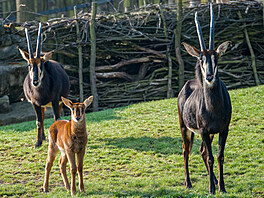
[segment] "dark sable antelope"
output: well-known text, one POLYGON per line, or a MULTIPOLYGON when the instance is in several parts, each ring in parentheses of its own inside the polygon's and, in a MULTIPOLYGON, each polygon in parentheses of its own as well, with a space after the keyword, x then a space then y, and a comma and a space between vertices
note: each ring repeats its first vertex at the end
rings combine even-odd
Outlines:
POLYGON ((36 52, 35 56, 34 56, 29 34, 28 29, 25 29, 28 47, 28 53, 18 48, 22 56, 28 63, 28 70, 29 72, 25 78, 23 87, 25 96, 28 101, 32 104, 36 114, 36 122, 38 135, 37 136, 37 141, 34 148, 41 146, 43 140, 45 140, 44 127, 44 109, 46 105, 52 105, 54 115, 54 119, 57 120, 60 118, 60 111, 62 106, 59 102, 61 96, 67 97, 69 91, 70 85, 69 78, 63 68, 61 64, 55 61, 51 60, 52 52, 47 53, 43 55, 41 53, 41 33, 42 27, 40 22, 37 40, 36 52))
POLYGON ((188 53, 198 59, 196 66, 196 78, 191 80, 187 81, 178 96, 178 108, 179 118, 183 142, 183 153, 185 169, 185 184, 187 188, 191 188, 192 186, 189 175, 188 160, 193 145, 194 133, 200 134, 202 138, 202 143, 200 149, 201 154, 210 176, 209 190, 213 195, 215 192, 215 183, 218 184, 219 192, 226 192, 223 177, 224 149, 229 128, 232 108, 229 94, 224 84, 219 77, 217 65, 218 58, 223 54, 224 54, 230 42, 228 41, 221 44, 215 52, 214 47, 214 15, 212 5, 210 5, 211 21, 210 26, 209 49, 206 49, 198 19, 197 12, 195 14, 195 20, 201 51, 183 42, 183 44, 188 53), (218 150, 218 155, 217 157, 219 169, 219 183, 217 180, 213 172, 214 158, 212 152, 211 145, 214 135, 219 133, 218 150))

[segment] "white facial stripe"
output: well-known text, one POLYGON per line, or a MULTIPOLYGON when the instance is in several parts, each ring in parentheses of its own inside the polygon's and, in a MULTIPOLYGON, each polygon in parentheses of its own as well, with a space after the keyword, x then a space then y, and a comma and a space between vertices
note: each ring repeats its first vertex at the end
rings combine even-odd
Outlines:
POLYGON ((214 70, 214 76, 216 76, 217 68, 217 66, 215 64, 215 56, 213 55, 211 56, 212 66, 214 70))
MULTIPOLYGON (((73 121, 77 123, 83 120, 83 115, 81 112, 80 119, 78 120, 76 119, 74 114, 74 110, 72 110, 71 113, 71 117, 73 121)), ((74 108, 75 110, 76 112, 76 108, 74 108)))
POLYGON ((206 74, 205 70, 204 67, 205 69, 206 60, 206 56, 203 55, 202 57, 203 63, 201 67, 202 74, 205 78, 206 74))

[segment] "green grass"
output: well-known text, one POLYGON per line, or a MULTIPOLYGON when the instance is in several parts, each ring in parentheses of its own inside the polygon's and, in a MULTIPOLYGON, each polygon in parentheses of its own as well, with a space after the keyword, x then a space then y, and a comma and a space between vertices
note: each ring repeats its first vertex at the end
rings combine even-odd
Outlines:
MULTIPOLYGON (((182 142, 177 113, 177 98, 167 100, 163 100, 139 104, 117 109, 111 109, 86 115, 88 136, 88 141, 84 165, 84 181, 86 193, 77 193, 76 197, 118 197, 122 196, 145 197, 212 197, 208 192, 209 179, 203 162, 199 152, 199 147, 202 139, 196 135, 192 154, 190 158, 190 175, 193 186, 189 191, 184 188, 184 166, 182 154, 182 142)), ((264 98, 264 86, 230 91, 233 109, 231 125, 225 151, 224 175, 227 193, 223 194, 216 193, 215 197, 264 197, 264 98)), ((52 169, 50 180, 50 193, 41 192, 47 154, 48 141, 44 142, 41 148, 34 149, 36 134, 35 121, 0 127, 0 197, 10 196, 17 197, 70 197, 70 192, 65 191, 58 165, 58 155, 52 169)), ((217 146, 218 134, 212 143, 215 160, 214 169, 218 176, 217 159, 217 146)), ((45 130, 47 135, 49 125, 53 123, 53 119, 45 120, 45 130)))

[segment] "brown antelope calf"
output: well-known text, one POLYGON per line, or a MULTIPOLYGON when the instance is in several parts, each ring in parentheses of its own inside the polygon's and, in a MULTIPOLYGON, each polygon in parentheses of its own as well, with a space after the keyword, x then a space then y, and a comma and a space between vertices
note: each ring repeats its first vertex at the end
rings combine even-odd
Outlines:
POLYGON ((69 159, 72 180, 71 185, 71 193, 72 195, 76 193, 76 185, 75 183, 76 171, 78 171, 79 179, 79 187, 80 191, 84 192, 83 177, 83 160, 85 152, 85 148, 87 143, 87 137, 85 117, 85 110, 92 102, 94 96, 91 96, 82 103, 72 103, 72 101, 62 97, 62 100, 65 105, 70 108, 71 112, 71 121, 61 120, 57 121, 52 124, 49 130, 49 143, 47 160, 45 174, 45 178, 43 187, 45 192, 48 192, 49 186, 49 176, 53 163, 58 152, 60 149, 61 153, 59 162, 60 166, 60 169, 65 186, 66 190, 70 190, 70 187, 66 173, 66 164, 69 159), (75 154, 77 154, 77 167, 75 160, 75 154))

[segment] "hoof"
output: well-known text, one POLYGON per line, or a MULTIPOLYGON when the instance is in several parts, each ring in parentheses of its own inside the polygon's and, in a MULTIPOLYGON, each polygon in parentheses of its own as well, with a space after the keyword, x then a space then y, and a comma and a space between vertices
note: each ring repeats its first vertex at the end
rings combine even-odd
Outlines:
POLYGON ((49 192, 49 190, 45 188, 42 188, 42 192, 46 192, 45 193, 49 192))
POLYGON ((42 141, 45 141, 46 139, 46 138, 45 134, 42 134, 42 141))
POLYGON ((77 192, 71 192, 71 196, 74 196, 76 193, 77 192))
POLYGON ((187 189, 191 189, 192 187, 192 186, 191 182, 185 182, 185 185, 187 189))
POLYGON ((41 146, 42 145, 42 141, 37 141, 35 144, 35 149, 41 146))
POLYGON ((215 187, 211 187, 209 190, 209 193, 214 195, 215 193, 215 187))
POLYGON ((219 191, 221 193, 226 193, 226 191, 224 187, 221 188, 220 186, 219 191))

